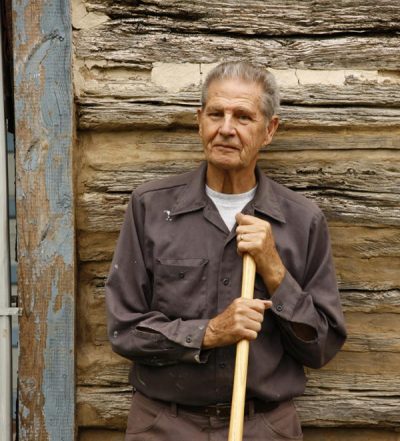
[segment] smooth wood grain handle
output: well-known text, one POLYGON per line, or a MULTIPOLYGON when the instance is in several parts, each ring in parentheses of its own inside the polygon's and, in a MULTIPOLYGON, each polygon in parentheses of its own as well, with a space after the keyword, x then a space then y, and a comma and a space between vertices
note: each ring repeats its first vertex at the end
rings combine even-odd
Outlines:
MULTIPOLYGON (((243 436, 244 414, 247 375, 249 346, 249 340, 240 340, 237 345, 235 367, 231 410, 229 432, 228 441, 242 441, 243 436)), ((245 254, 243 258, 243 267, 241 298, 252 299, 254 294, 254 287, 256 268, 255 261, 249 254, 245 254)))

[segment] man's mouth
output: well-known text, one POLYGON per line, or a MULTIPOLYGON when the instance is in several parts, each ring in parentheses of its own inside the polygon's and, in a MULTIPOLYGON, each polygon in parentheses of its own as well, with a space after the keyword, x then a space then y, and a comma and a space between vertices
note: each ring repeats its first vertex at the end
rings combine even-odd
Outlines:
POLYGON ((235 146, 224 144, 217 144, 215 145, 214 146, 214 147, 228 149, 235 150, 239 150, 239 148, 235 146))

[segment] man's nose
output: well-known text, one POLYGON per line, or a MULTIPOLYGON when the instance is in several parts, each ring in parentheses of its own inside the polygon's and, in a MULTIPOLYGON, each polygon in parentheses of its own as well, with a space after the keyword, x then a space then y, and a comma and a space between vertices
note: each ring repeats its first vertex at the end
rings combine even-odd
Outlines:
POLYGON ((223 120, 220 128, 219 131, 222 136, 230 136, 234 135, 234 127, 233 123, 232 118, 230 115, 226 115, 223 120))

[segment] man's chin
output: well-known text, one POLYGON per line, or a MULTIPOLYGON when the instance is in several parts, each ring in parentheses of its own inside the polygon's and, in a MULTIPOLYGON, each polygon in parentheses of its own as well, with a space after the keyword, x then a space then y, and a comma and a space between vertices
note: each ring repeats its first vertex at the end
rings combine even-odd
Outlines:
POLYGON ((235 160, 232 158, 207 158, 207 162, 214 166, 215 168, 220 169, 226 171, 232 170, 236 170, 242 168, 240 162, 241 161, 235 160))

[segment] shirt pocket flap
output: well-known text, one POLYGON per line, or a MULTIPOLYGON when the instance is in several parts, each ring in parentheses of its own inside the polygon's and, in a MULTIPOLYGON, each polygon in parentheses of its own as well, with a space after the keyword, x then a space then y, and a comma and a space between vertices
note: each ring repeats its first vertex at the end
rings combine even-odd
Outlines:
POLYGON ((207 269, 208 259, 202 258, 168 259, 160 258, 155 261, 154 282, 153 297, 151 305, 152 309, 161 312, 171 319, 179 318, 186 319, 204 318, 206 302, 207 286, 207 269))

